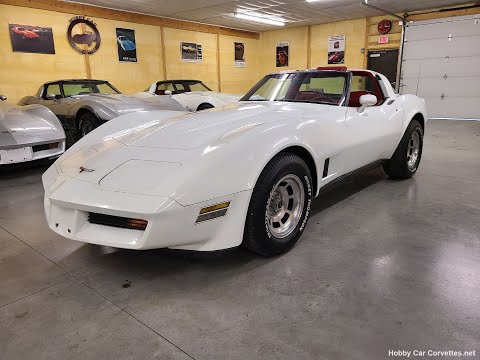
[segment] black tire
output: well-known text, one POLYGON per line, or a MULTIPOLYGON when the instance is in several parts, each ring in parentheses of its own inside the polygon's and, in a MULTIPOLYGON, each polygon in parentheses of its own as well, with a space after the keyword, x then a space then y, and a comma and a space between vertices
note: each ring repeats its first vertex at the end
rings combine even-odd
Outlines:
POLYGON ((300 237, 307 223, 313 195, 312 177, 308 167, 304 161, 296 155, 285 152, 278 155, 268 163, 262 172, 254 188, 250 202, 244 229, 243 246, 254 252, 264 256, 274 256, 286 252, 292 248, 300 237), (270 230, 276 224, 280 224, 279 229, 282 228, 281 220, 270 225, 272 210, 278 210, 277 214, 282 214, 277 206, 281 206, 287 210, 297 209, 296 215, 292 217, 290 232, 278 237, 273 231, 280 231, 277 229, 270 230), (275 197, 278 192, 274 190, 284 186, 286 196, 292 196, 289 191, 293 188, 288 189, 289 181, 294 181, 294 188, 298 190, 299 195, 303 192, 303 207, 300 200, 294 208, 294 201, 288 198, 288 204, 284 207, 286 202, 284 197, 280 201, 275 197))
POLYGON ((423 150, 423 128, 417 120, 412 120, 406 130, 395 152, 391 158, 383 164, 384 170, 389 177, 396 179, 404 179, 411 178, 416 172, 420 163, 423 150), (419 140, 418 148, 418 152, 415 158, 411 157, 415 154, 415 148, 411 146, 415 142, 414 138, 419 140))
POLYGON ((79 119, 78 134, 81 139, 83 137, 96 128, 102 124, 99 120, 93 113, 89 112, 85 112, 85 113, 81 115, 79 119))
POLYGON ((214 106, 210 104, 206 103, 202 104, 200 104, 197 109, 197 111, 205 110, 207 109, 214 108, 214 106))

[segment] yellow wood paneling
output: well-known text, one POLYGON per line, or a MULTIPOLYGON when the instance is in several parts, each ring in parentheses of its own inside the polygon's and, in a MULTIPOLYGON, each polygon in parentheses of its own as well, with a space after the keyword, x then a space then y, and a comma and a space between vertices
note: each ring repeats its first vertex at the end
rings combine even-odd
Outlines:
POLYGON ((329 36, 338 35, 346 35, 345 66, 352 68, 363 68, 365 55, 361 53, 361 49, 366 47, 365 41, 366 33, 366 19, 359 19, 318 25, 312 26, 311 63, 311 67, 324 66, 328 66, 328 40, 329 36))
POLYGON ((101 46, 98 52, 89 56, 92 78, 108 80, 121 91, 127 93, 132 93, 145 90, 150 85, 154 82, 163 79, 163 69, 161 43, 161 32, 160 28, 155 26, 135 24, 101 19, 94 19, 100 32, 102 39, 101 46), (116 27, 126 28, 135 30, 137 53, 137 63, 118 62, 116 34, 116 27))
POLYGON ((307 59, 306 57, 308 45, 307 43, 308 33, 307 27, 299 27, 265 32, 260 34, 260 52, 261 64, 260 69, 263 74, 270 73, 275 73, 284 70, 295 70, 307 68, 307 59), (276 46, 277 42, 285 42, 289 41, 289 66, 276 68, 276 46))
POLYGON ((217 36, 212 34, 165 28, 164 31, 165 57, 167 65, 167 79, 198 79, 202 81, 213 90, 218 90, 217 57, 217 36), (181 42, 188 42, 202 44, 203 61, 199 63, 182 62, 181 57, 181 42))
POLYGON ((244 94, 260 79, 264 76, 263 72, 259 71, 260 55, 260 42, 256 40, 226 36, 220 36, 220 58, 221 80, 221 88, 223 92, 238 94, 244 94), (245 67, 241 68, 234 67, 234 42, 243 42, 245 46, 245 67))
POLYGON ((151 25, 162 27, 167 27, 177 29, 196 31, 233 36, 238 36, 256 39, 259 39, 259 34, 255 32, 233 29, 217 26, 174 19, 129 12, 77 3, 57 0, 0 0, 0 4, 12 5, 26 8, 30 8, 54 11, 62 13, 75 13, 78 15, 121 21, 126 21, 132 23, 151 25))
POLYGON ((70 19, 73 15, 33 9, 28 9, 12 6, 0 5, 0 46, 1 50, 0 55, 0 93, 5 95, 9 98, 9 102, 16 102, 24 96, 33 95, 44 82, 64 78, 82 78, 86 76, 83 56, 73 50, 67 41, 66 32, 70 19), (55 45, 56 55, 12 52, 8 23, 52 27, 55 45))

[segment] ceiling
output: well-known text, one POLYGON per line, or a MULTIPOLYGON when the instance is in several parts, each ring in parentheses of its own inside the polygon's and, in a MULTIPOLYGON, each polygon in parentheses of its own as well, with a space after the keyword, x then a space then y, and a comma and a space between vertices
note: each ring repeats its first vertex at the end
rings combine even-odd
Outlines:
MULTIPOLYGON (((361 4, 361 0, 321 0, 309 3, 304 0, 177 0, 126 0, 122 1, 114 0, 76 0, 72 2, 145 14, 186 20, 232 28, 254 31, 265 31, 279 28, 279 26, 261 24, 239 19, 232 16, 236 12, 242 12, 248 14, 253 11, 255 12, 282 18, 286 23, 285 27, 296 27, 379 15, 383 14, 375 9, 368 8, 361 4)), ((468 0, 370 0, 369 3, 395 13, 400 13, 449 6, 465 4, 468 0)))

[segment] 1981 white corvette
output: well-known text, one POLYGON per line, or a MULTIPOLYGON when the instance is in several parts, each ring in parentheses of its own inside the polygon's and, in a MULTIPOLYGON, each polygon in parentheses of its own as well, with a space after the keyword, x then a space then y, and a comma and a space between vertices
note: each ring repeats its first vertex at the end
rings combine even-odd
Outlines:
POLYGON ((234 247, 242 244, 253 251, 268 256, 285 252, 295 244, 305 229, 312 201, 321 189, 359 168, 382 162, 386 173, 394 178, 409 178, 416 172, 422 155, 423 134, 427 115, 424 101, 416 96, 396 94, 385 77, 375 72, 342 68, 319 69, 267 75, 237 103, 203 112, 181 114, 165 111, 142 112, 129 114, 107 123, 76 143, 43 176, 46 215, 49 225, 55 232, 74 240, 123 248, 144 249, 164 247, 206 251, 234 247))

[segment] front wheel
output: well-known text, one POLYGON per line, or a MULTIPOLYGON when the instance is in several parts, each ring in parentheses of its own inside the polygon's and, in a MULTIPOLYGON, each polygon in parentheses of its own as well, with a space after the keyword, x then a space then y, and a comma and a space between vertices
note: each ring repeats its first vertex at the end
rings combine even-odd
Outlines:
POLYGON ((97 127, 101 125, 101 123, 95 115, 89 112, 87 112, 82 115, 81 116, 79 120, 79 133, 80 137, 84 137, 85 136, 92 131, 97 127))
POLYGON ((405 132, 393 156, 387 161, 383 165, 384 170, 391 178, 404 179, 410 178, 416 173, 421 159, 423 148, 423 128, 417 120, 412 120, 405 132))
POLYGON ((254 188, 250 202, 245 226, 243 244, 248 249, 264 256, 274 256, 285 252, 292 248, 300 237, 307 223, 311 205, 313 191, 311 174, 307 165, 300 157, 290 153, 281 153, 268 163, 262 172, 254 188))

